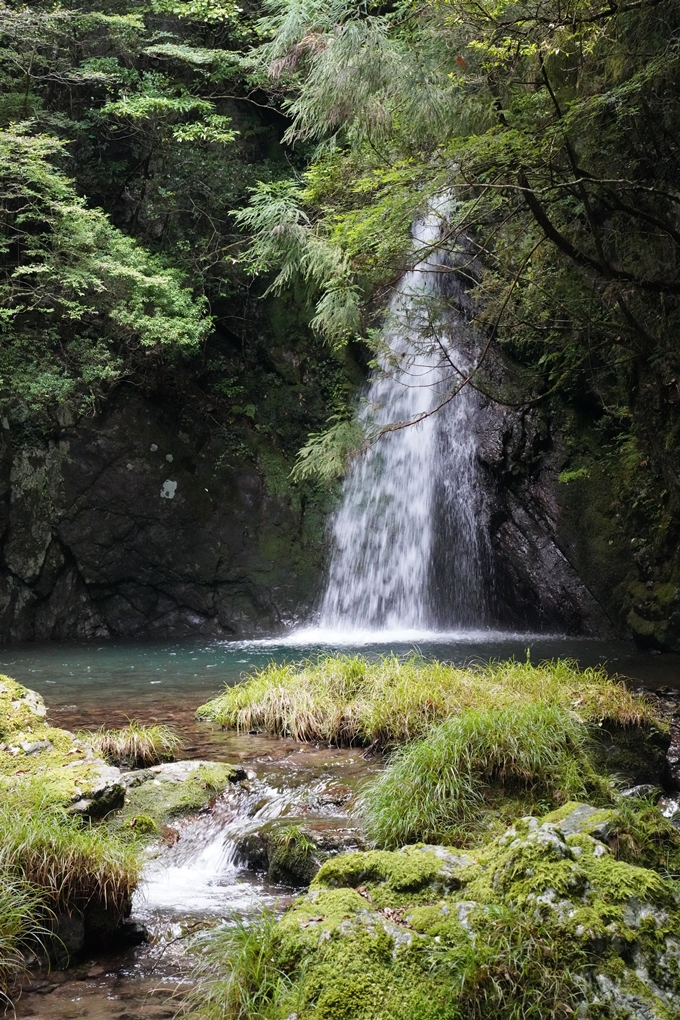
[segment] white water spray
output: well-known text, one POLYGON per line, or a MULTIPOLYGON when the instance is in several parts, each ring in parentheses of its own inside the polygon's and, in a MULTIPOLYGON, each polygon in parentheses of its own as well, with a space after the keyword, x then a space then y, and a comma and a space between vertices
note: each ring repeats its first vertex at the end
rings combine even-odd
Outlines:
MULTIPOLYGON (((354 466, 345 480, 342 505, 334 521, 330 574, 318 619, 323 631, 379 630, 422 631, 430 629, 483 628, 487 621, 484 564, 489 545, 479 482, 473 422, 481 407, 478 395, 468 384, 446 406, 417 424, 386 433, 354 466)), ((462 286, 437 247, 447 221, 444 208, 438 207, 413 226, 414 246, 423 258, 402 277, 392 301, 384 337, 388 349, 367 389, 363 418, 378 426, 411 421, 435 409, 463 380, 472 363, 471 326, 455 308, 463 296, 462 286)))

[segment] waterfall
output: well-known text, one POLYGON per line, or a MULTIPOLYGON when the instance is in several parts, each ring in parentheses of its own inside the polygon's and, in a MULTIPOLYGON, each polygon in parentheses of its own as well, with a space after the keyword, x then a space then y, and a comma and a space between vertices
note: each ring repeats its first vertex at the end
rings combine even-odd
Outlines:
MULTIPOLYGON (((343 484, 342 503, 332 525, 332 549, 328 582, 319 613, 319 627, 335 631, 416 631, 484 628, 488 615, 484 565, 488 555, 488 531, 479 481, 473 423, 481 409, 479 396, 471 386, 465 386, 447 405, 415 425, 386 433, 353 465, 343 484)), ((446 208, 443 202, 413 226, 413 241, 418 263, 402 277, 392 298, 383 334, 384 352, 366 390, 361 417, 373 427, 413 420, 437 407, 461 381, 476 355, 473 332, 460 306, 466 305, 462 283, 437 245, 446 226, 446 208)))

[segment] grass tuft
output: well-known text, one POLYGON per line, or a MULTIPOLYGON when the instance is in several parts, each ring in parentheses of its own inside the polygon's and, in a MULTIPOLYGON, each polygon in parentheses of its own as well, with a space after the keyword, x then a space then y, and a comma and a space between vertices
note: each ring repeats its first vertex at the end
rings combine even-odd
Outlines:
POLYGON ((94 905, 104 906, 112 925, 128 914, 131 896, 141 871, 141 845, 133 839, 125 840, 102 825, 93 824, 68 814, 66 810, 48 799, 37 780, 29 780, 16 789, 4 790, 0 811, 0 871, 17 881, 30 883, 38 892, 48 907, 56 912, 82 914, 94 905))
POLYGON ((48 915, 41 895, 26 882, 16 878, 0 864, 0 1004, 10 1005, 9 993, 26 967, 26 955, 40 947, 41 940, 50 934, 44 923, 48 915))
POLYGON ((299 741, 320 741, 341 746, 373 746, 378 749, 416 739, 445 718, 473 709, 502 709, 543 702, 574 710, 584 722, 602 723, 611 722, 621 726, 660 725, 651 702, 629 691, 622 683, 610 678, 601 667, 581 670, 572 660, 554 660, 537 665, 511 660, 457 667, 412 656, 385 656, 371 662, 360 656, 337 655, 294 663, 267 665, 198 710, 197 716, 240 731, 261 730, 278 735, 288 735, 299 741))
POLYGON ((278 1001, 291 983, 275 963, 276 937, 276 913, 265 907, 258 916, 246 921, 236 915, 226 924, 194 939, 192 950, 199 961, 193 973, 193 985, 183 1002, 182 1015, 199 1020, 265 1020, 270 1006, 278 1001))
POLYGON ((367 834, 374 844, 388 849, 416 842, 465 844, 493 824, 493 817, 512 816, 553 807, 570 800, 612 800, 610 782, 598 776, 591 761, 587 728, 568 709, 544 702, 501 709, 471 709, 438 725, 424 738, 396 751, 382 775, 367 788, 361 800, 367 834))
POLYGON ((113 765, 140 768, 174 760, 176 751, 181 747, 182 740, 171 728, 161 725, 145 725, 135 720, 130 720, 127 726, 117 729, 106 729, 102 727, 95 731, 83 731, 78 734, 78 738, 92 746, 96 753, 113 765))

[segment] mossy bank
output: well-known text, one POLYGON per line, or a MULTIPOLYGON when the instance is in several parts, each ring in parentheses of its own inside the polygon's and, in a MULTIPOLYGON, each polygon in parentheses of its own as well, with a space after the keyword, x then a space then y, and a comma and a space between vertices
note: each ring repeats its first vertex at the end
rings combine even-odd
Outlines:
POLYGON ((93 953, 144 936, 137 927, 128 923, 134 890, 140 878, 150 839, 162 833, 164 825, 181 816, 205 809, 222 790, 244 773, 228 764, 208 762, 174 762, 126 773, 99 757, 85 740, 47 723, 45 706, 40 696, 5 676, 0 677, 0 964, 0 995, 9 996, 15 981, 31 955, 46 956, 63 966, 83 949, 93 953))
POLYGON ((667 1020, 680 1015, 680 903, 676 884, 657 872, 617 860, 607 844, 584 831, 562 830, 560 823, 531 817, 515 821, 502 835, 473 851, 459 852, 441 846, 415 845, 399 851, 376 851, 343 855, 324 864, 309 890, 275 925, 264 919, 251 935, 270 964, 270 972, 256 978, 244 955, 233 951, 223 961, 219 988, 205 976, 198 1015, 210 1017, 256 1016, 279 1020, 295 1015, 301 1020, 465 1020, 470 1017, 551 1018, 574 1015, 592 1018, 667 1020), (235 985, 248 989, 254 1011, 237 1012, 235 985))

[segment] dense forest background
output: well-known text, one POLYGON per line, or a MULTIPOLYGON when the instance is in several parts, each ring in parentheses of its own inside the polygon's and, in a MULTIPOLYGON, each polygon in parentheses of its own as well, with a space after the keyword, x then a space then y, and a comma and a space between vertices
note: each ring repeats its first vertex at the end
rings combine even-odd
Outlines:
POLYGON ((468 380, 514 420, 498 482, 521 497, 550 464, 559 542, 614 623, 651 647, 676 647, 680 641, 679 473, 680 117, 678 78, 680 11, 673 0, 403 0, 387 3, 300 0, 230 3, 219 0, 105 0, 66 5, 0 3, 2 270, 0 417, 12 454, 51 442, 98 419, 123 390, 138 392, 203 429, 233 471, 258 469, 271 492, 301 510, 313 508, 316 550, 335 481, 362 445, 379 440, 355 420, 358 387, 380 348, 380 324, 392 288, 412 256, 411 223, 433 201, 453 196, 446 238, 452 271, 465 278, 484 350, 468 380))

